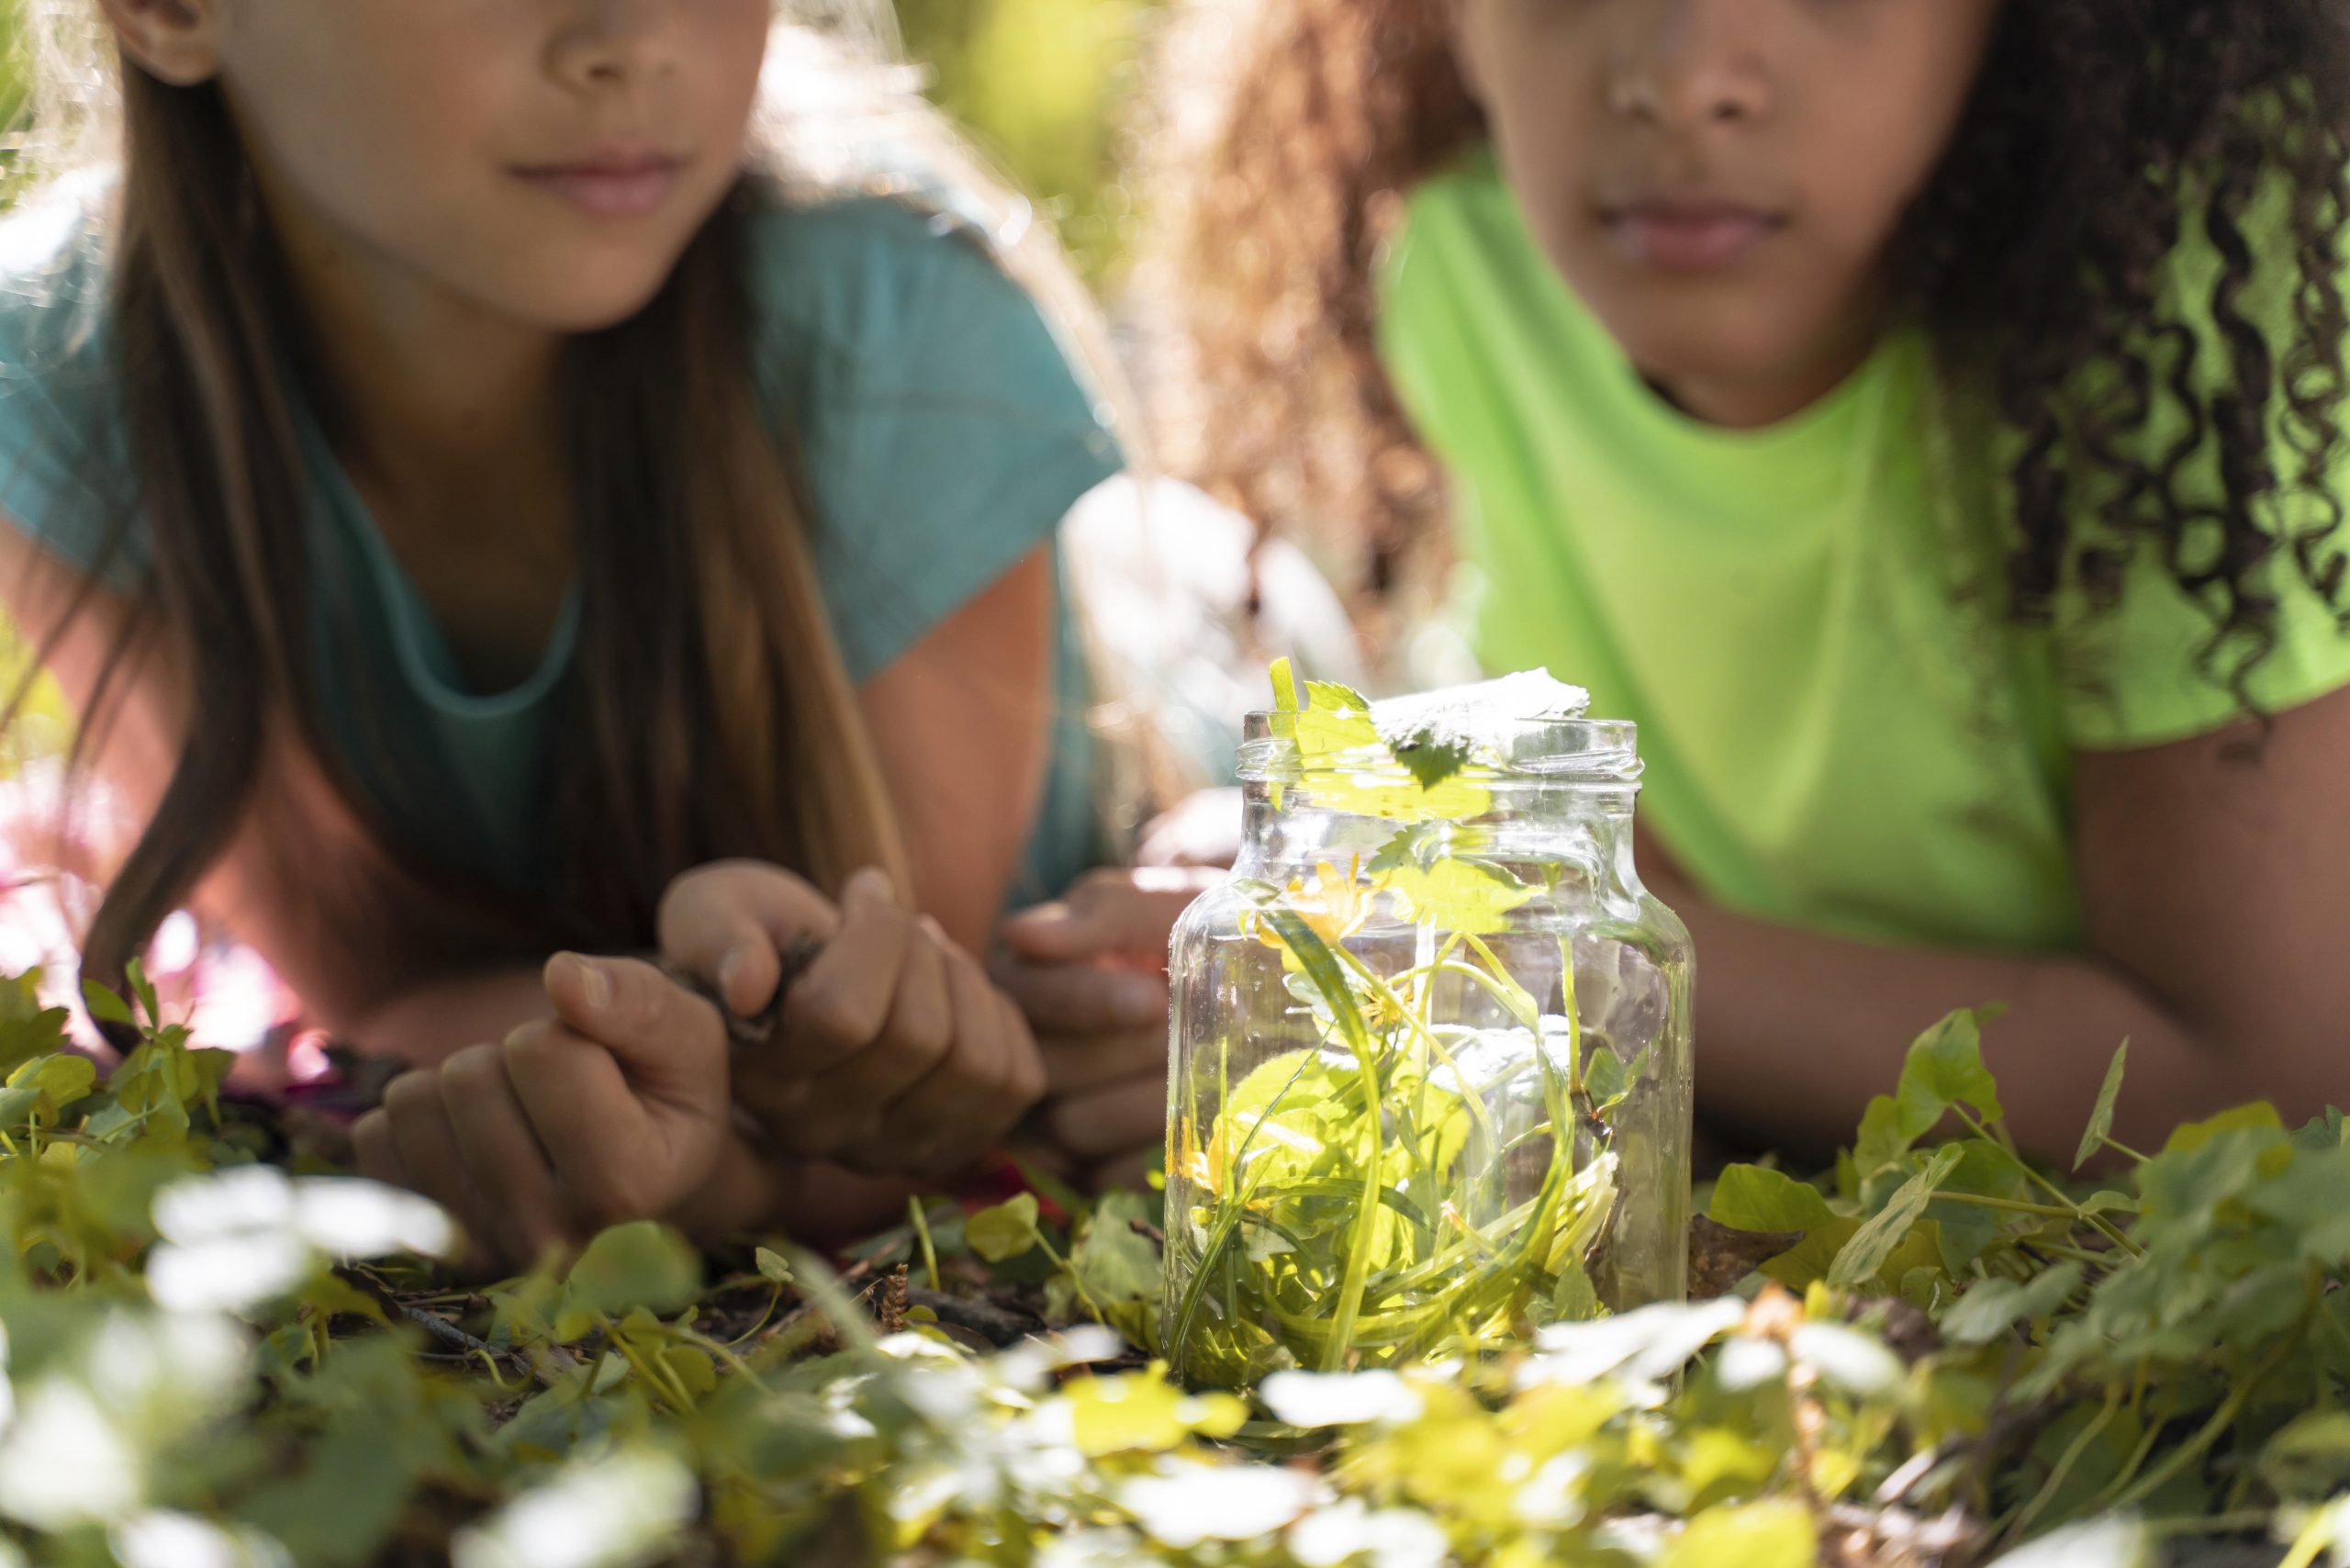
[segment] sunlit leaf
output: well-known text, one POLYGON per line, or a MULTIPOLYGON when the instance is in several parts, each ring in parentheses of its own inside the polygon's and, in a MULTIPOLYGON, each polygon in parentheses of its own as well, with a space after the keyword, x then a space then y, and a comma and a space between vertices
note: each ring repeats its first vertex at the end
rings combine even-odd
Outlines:
POLYGON ((1811 1568, 1818 1554, 1818 1532, 1809 1509, 1791 1499, 1729 1506, 1710 1509, 1692 1520, 1662 1558, 1662 1568, 1720 1568, 1734 1563, 1740 1568, 1811 1568))
POLYGON ((2190 1153, 2201 1149, 2221 1134, 2242 1130, 2283 1131, 2283 1121, 2274 1106, 2264 1102, 2246 1103, 2175 1129, 2164 1145, 2164 1153, 2190 1153))
POLYGON ((1877 1274, 1926 1211, 1939 1187, 1962 1159, 1959 1148, 1945 1146, 1925 1168, 1903 1185, 1878 1214, 1867 1220, 1838 1253, 1827 1277, 1831 1284, 1855 1286, 1877 1274))
POLYGON ((1038 1204, 1033 1193, 1022 1192, 1002 1204, 985 1208, 967 1217, 965 1238, 972 1250, 990 1263, 1000 1263, 1021 1256, 1035 1249, 1037 1234, 1038 1204))
POLYGON ((1995 1014, 1986 1010, 1954 1012, 1921 1036, 1910 1047, 1894 1095, 1875 1097, 1866 1109, 1853 1152, 1861 1176, 1870 1176, 1895 1161, 1940 1124, 1953 1105, 1965 1105, 1986 1126, 2003 1118, 1995 1080, 1984 1066, 1980 1051, 1980 1030, 1995 1014))
POLYGON ((1733 1229, 1756 1232, 1807 1231, 1830 1224, 1836 1217, 1818 1189, 1775 1170, 1750 1165, 1732 1165, 1725 1170, 1716 1182, 1708 1215, 1717 1222, 1733 1229))

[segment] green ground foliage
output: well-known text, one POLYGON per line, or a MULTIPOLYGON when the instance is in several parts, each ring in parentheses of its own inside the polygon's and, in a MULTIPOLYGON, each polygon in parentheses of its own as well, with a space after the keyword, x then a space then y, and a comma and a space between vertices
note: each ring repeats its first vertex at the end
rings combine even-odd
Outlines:
POLYGON ((1154 1362, 1161 1289, 1157 1199, 1024 1195, 978 1214, 933 1204, 845 1259, 821 1260, 783 1242, 707 1259, 653 1225, 607 1232, 568 1270, 476 1288, 445 1282, 415 1257, 448 1247, 447 1222, 422 1201, 324 1173, 307 1119, 221 1101, 225 1058, 154 1016, 151 997, 95 1002, 144 1040, 111 1074, 62 1049, 63 1017, 21 980, 0 987, 0 1316, 7 1347, 0 1470, 0 1555, 46 1562, 547 1565, 717 1562, 1489 1564, 1965 1563, 2025 1545, 2042 1563, 2122 1563, 2250 1540, 2299 1566, 2350 1545, 2349 1310, 2337 1285, 2350 1267, 2350 1157, 2338 1114, 2294 1131, 2257 1106, 2182 1128, 2151 1153, 2113 1144, 2109 1094, 2081 1146, 2090 1180, 2036 1168, 2011 1150, 1970 1014, 1930 1032, 1826 1181, 1734 1166, 1715 1183, 1692 1256, 1721 1298, 1546 1327, 1522 1347, 1425 1369, 1273 1372, 1244 1395, 1181 1389, 1154 1362))

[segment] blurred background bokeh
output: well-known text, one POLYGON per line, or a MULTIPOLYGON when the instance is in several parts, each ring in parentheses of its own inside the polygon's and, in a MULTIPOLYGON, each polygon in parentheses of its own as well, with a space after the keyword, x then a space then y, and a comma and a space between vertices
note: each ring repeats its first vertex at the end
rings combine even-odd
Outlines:
POLYGON ((1140 56, 1158 8, 1157 0, 898 0, 906 52, 930 73, 932 95, 994 161, 1053 215, 1075 260, 1096 285, 1113 280, 1130 237, 1135 210, 1120 140, 1140 78, 1140 56))

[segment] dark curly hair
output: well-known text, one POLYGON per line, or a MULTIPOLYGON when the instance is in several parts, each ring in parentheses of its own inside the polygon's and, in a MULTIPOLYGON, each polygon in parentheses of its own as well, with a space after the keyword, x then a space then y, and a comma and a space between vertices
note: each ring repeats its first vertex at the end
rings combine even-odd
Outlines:
MULTIPOLYGON (((1897 297, 1935 344, 1942 361, 2014 439, 2007 610, 2024 622, 2047 622, 2067 586, 2109 608, 2136 554, 2148 546, 2213 622, 2201 667, 2254 711, 2246 677, 2275 646, 2279 599, 2268 564, 2277 555, 2344 617, 2343 500, 2331 485, 2344 392, 2344 230, 2350 226, 2350 7, 2333 0, 2019 0, 2006 8, 1958 131, 1890 257, 1897 297), (2168 261, 2199 228, 2217 262, 2217 281, 2186 315, 2168 261), (2281 319, 2255 324, 2255 303, 2282 269, 2281 319)), ((1441 489, 1382 373, 1376 346, 1375 267, 1411 188, 1483 140, 1486 129, 1452 57, 1444 0, 1225 0, 1173 31, 1158 240, 1140 281, 1170 328, 1169 457, 1266 525, 1322 534, 1372 612, 1442 554, 1441 489)))

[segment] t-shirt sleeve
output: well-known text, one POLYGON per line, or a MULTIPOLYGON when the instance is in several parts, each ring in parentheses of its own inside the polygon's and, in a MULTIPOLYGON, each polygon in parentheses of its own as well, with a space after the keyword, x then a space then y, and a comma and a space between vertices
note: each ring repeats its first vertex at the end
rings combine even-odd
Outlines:
POLYGON ((2329 605, 2287 558, 2274 559, 2255 576, 2258 590, 2276 597, 2275 643, 2255 659, 2259 646, 2240 635, 2214 643, 2221 596, 2216 588, 2192 599, 2163 566, 2159 550, 2143 547, 2127 574, 2120 603, 2107 610, 2082 614, 2063 642, 2061 675, 2068 739, 2083 750, 2127 750, 2170 744, 2221 730, 2247 717, 2234 678, 2241 667, 2243 694, 2259 714, 2278 715, 2350 685, 2350 639, 2329 605))
POLYGON ((804 465, 817 567, 851 678, 868 679, 1050 538, 1079 498, 1124 466, 1102 412, 1037 304, 961 226, 890 202, 862 201, 772 217, 762 284, 790 292, 767 351, 789 363, 776 367, 790 437, 804 465))
MULTIPOLYGON (((2350 445, 2335 451, 2322 498, 2308 492, 2293 435, 2272 405, 2269 461, 2277 489, 2256 505, 2259 522, 2279 544, 2246 580, 2251 593, 2274 600, 2273 642, 2239 633, 2216 639, 2229 606, 2225 591, 2215 584, 2192 594, 2177 582, 2158 540, 2142 541, 2125 569, 2118 603, 2090 610, 2076 588, 2059 603, 2059 654, 2068 739, 2083 750, 2120 750, 2164 745, 2218 731, 2245 718, 2244 697, 2263 715, 2282 713, 2350 685, 2350 635, 2339 613, 2297 562, 2289 540, 2326 525, 2334 509, 2350 510, 2350 445)), ((2235 385, 2238 376, 2210 309, 2221 262, 2199 226, 2191 221, 2162 275, 2165 309, 2189 329, 2197 346, 2190 377, 2205 392, 2235 385)), ((2237 308, 2266 337, 2280 371, 2296 339, 2293 252, 2285 235, 2281 191, 2272 190, 2247 220, 2259 259, 2237 308)), ((2180 469, 2178 481, 2191 502, 2218 495, 2216 451, 2208 436, 2180 469)), ((2141 442, 2143 459, 2157 467, 2166 461, 2182 428, 2177 411, 2159 405, 2141 442)), ((2198 561, 2216 558, 2216 534, 2191 532, 2186 556, 2198 561)), ((2316 560, 2350 548, 2350 523, 2319 543, 2316 560)), ((2344 588, 2339 609, 2350 611, 2350 588, 2344 588)))
POLYGON ((110 550, 109 538, 130 508, 120 489, 129 479, 120 387, 104 314, 104 285, 93 241, 79 207, 55 200, 13 215, 0 224, 0 513, 47 550, 84 571, 103 565, 105 576, 118 588, 133 587, 147 570, 143 538, 130 534, 110 550))

